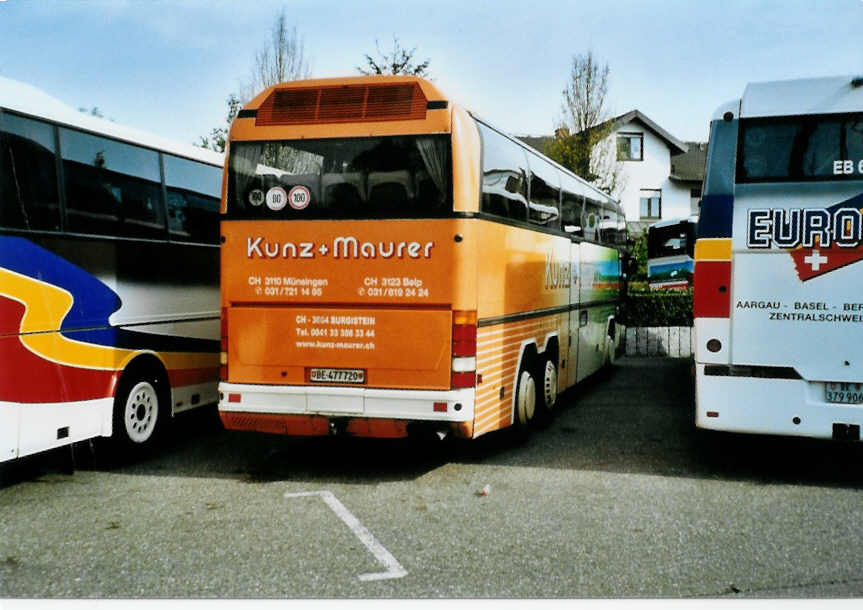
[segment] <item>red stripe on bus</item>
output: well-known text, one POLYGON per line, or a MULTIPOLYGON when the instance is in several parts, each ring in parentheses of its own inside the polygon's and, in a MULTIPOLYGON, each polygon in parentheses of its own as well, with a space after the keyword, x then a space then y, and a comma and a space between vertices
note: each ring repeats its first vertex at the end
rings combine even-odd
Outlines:
POLYGON ((694 273, 693 306, 693 314, 695 318, 729 318, 731 305, 731 261, 696 261, 694 273))
POLYGON ((117 372, 111 371, 86 369, 66 366, 42 359, 26 349, 17 336, 0 338, 0 360, 3 364, 0 368, 0 401, 23 403, 54 403, 98 399, 112 396, 116 383, 117 372))

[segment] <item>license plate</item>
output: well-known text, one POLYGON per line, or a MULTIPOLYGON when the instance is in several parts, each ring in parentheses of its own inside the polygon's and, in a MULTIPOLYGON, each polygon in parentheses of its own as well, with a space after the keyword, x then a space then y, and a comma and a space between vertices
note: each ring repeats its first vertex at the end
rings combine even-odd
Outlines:
POLYGON ((310 382, 329 383, 360 384, 365 383, 365 371, 361 369, 344 369, 322 368, 310 368, 310 382))
POLYGON ((863 403, 863 383, 831 382, 825 383, 825 398, 828 402, 848 404, 859 404, 863 403))

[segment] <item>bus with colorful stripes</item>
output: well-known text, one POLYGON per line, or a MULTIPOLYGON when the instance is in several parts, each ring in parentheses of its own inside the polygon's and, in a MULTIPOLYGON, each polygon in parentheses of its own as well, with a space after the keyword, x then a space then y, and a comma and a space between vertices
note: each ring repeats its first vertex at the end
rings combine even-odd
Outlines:
POLYGON ((129 454, 152 445, 174 413, 217 401, 219 349, 218 231, 223 155, 176 143, 74 110, 36 88, 0 77, 0 462, 97 437, 109 437, 116 449, 129 454))
POLYGON ((832 77, 748 84, 741 98, 719 108, 711 123, 704 191, 695 250, 694 310, 696 385, 696 423, 699 428, 739 432, 859 440, 863 414, 863 185, 863 78, 832 77))
POLYGON ((695 232, 697 227, 698 217, 694 215, 686 218, 673 218, 657 222, 647 227, 647 268, 648 286, 650 290, 691 290, 694 267, 695 232))
POLYGON ((396 438, 416 435, 471 438, 514 425, 525 432, 554 413, 558 394, 613 361, 618 340, 615 319, 621 280, 620 254, 626 242, 626 224, 618 203, 559 165, 456 104, 430 82, 411 76, 377 76, 299 81, 280 84, 263 91, 240 111, 229 133, 226 194, 222 210, 222 366, 219 409, 225 428, 293 435, 347 435, 396 438))

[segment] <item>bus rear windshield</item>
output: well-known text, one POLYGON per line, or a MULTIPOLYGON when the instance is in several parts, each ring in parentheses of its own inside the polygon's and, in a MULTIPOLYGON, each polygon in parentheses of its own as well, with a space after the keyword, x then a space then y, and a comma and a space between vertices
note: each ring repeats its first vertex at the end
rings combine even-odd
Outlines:
POLYGON ((853 179, 863 180, 863 114, 849 114, 749 119, 741 121, 737 171, 737 182, 780 182, 853 179))
POLYGON ((686 255, 690 257, 694 256, 694 240, 695 224, 687 222, 661 227, 650 227, 648 234, 648 258, 657 258, 671 256, 686 255))
POLYGON ((241 219, 306 220, 329 219, 430 218, 452 215, 452 167, 450 138, 444 135, 383 137, 285 141, 231 142, 226 216, 241 219))

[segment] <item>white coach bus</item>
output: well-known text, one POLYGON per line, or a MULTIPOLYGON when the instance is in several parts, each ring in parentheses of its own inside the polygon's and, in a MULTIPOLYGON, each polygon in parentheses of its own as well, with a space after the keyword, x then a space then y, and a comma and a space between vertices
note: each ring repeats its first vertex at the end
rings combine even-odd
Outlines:
POLYGON ((174 413, 217 400, 219 336, 219 206, 223 155, 169 141, 76 111, 29 85, 0 77, 0 462, 94 437, 112 437, 125 452, 149 446, 174 413))
POLYGON ((863 78, 838 77, 749 84, 741 99, 720 107, 712 120, 703 199, 695 251, 694 318, 696 341, 696 425, 701 428, 741 432, 859 440, 863 414, 863 157, 863 78))

